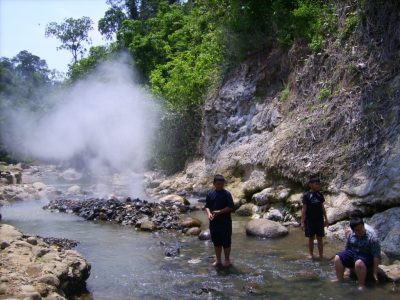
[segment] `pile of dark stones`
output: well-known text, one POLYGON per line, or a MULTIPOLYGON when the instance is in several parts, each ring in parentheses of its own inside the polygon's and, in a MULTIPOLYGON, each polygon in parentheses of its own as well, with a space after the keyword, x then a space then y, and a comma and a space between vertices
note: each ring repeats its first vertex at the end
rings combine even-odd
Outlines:
POLYGON ((95 220, 100 221, 105 221, 118 223, 122 225, 127 225, 134 226, 144 231, 152 231, 164 229, 179 230, 183 228, 179 220, 180 214, 190 208, 166 202, 160 203, 149 202, 145 200, 127 198, 124 202, 117 199, 106 199, 93 198, 81 200, 69 199, 60 198, 51 201, 42 209, 64 213, 71 213, 79 216, 89 221, 95 220))

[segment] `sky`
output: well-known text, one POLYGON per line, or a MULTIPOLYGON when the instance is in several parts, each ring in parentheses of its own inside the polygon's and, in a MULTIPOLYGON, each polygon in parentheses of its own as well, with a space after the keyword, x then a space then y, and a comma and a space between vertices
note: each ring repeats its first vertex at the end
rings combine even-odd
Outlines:
POLYGON ((105 0, 0 0, 0 55, 11 58, 22 50, 26 50, 39 57, 46 60, 49 67, 65 73, 68 69, 68 65, 72 60, 72 55, 66 50, 59 50, 55 49, 61 44, 54 38, 45 38, 45 32, 46 24, 54 21, 58 23, 69 17, 78 18, 85 16, 90 17, 94 23, 94 30, 89 34, 92 40, 92 45, 99 45, 107 43, 97 30, 97 23, 99 19, 103 17, 108 7, 105 0))

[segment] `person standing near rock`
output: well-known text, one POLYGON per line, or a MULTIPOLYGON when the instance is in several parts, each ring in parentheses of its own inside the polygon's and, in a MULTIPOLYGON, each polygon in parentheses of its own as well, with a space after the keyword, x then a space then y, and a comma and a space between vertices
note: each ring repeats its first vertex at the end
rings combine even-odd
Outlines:
POLYGON ((302 202, 303 204, 301 218, 301 227, 304 232, 306 237, 308 237, 308 245, 310 258, 313 259, 314 257, 314 242, 315 238, 317 239, 319 255, 319 259, 323 259, 323 237, 325 236, 324 227, 329 225, 327 216, 326 211, 324 205, 325 199, 320 191, 321 185, 320 179, 316 176, 312 176, 308 183, 309 191, 305 192, 303 196, 302 202))
POLYGON ((354 218, 350 220, 350 225, 352 232, 348 237, 346 243, 345 250, 339 253, 335 257, 334 262, 337 280, 342 281, 344 277, 345 268, 353 269, 358 279, 359 291, 364 289, 368 270, 372 270, 373 277, 376 282, 378 282, 378 267, 381 257, 381 248, 378 239, 365 229, 364 223, 361 218, 354 218))
POLYGON ((208 217, 211 237, 215 250, 216 259, 212 266, 220 266, 222 263, 222 247, 224 250, 225 260, 223 266, 226 267, 230 267, 231 238, 232 232, 232 226, 231 213, 234 209, 234 202, 231 193, 225 189, 225 178, 221 175, 215 175, 213 182, 215 188, 207 193, 205 209, 208 217))

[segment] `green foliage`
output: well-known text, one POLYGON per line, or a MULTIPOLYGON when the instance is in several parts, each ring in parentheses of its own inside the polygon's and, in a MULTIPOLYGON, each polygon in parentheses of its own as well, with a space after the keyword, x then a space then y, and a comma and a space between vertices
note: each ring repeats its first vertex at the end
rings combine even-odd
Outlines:
POLYGON ((359 23, 360 21, 360 16, 358 12, 352 12, 346 19, 344 27, 339 31, 339 38, 343 40, 344 39, 348 38, 349 36, 354 30, 359 23))
POLYGON ((127 18, 125 14, 120 8, 116 7, 113 6, 107 10, 103 18, 100 19, 98 23, 98 29, 101 34, 106 37, 106 39, 110 40, 112 39, 114 34, 118 31, 121 26, 123 21, 127 18))
POLYGON ((94 46, 96 47, 91 47, 89 51, 89 55, 85 58, 83 58, 76 63, 70 66, 68 74, 69 81, 76 81, 76 80, 84 77, 92 71, 102 62, 106 60, 109 56, 111 52, 110 48, 103 46, 94 46))
POLYGON ((55 37, 61 42, 61 46, 56 49, 65 49, 71 52, 73 56, 73 60, 76 64, 79 55, 82 57, 86 50, 83 43, 90 43, 91 41, 88 35, 89 31, 93 29, 92 25, 93 23, 89 17, 84 17, 76 19, 72 18, 65 19, 63 23, 52 22, 46 25, 46 37, 55 37))
POLYGON ((318 100, 322 101, 328 98, 331 94, 330 89, 326 88, 322 88, 320 91, 318 98, 318 100))
POLYGON ((290 93, 288 86, 286 86, 284 90, 283 89, 280 95, 279 100, 281 102, 285 102, 287 99, 290 93))

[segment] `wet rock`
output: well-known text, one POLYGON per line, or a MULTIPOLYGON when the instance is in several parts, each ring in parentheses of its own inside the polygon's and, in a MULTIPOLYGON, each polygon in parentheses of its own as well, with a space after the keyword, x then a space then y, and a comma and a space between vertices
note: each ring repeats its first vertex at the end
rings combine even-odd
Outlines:
POLYGON ((160 200, 159 199, 160 203, 165 203, 179 205, 190 205, 190 202, 185 198, 181 196, 174 194, 170 195, 169 195, 162 197, 160 200))
POLYGON ((75 195, 80 193, 81 191, 81 187, 77 185, 72 185, 74 186, 69 187, 67 191, 68 194, 75 195))
POLYGON ((107 200, 95 198, 84 200, 74 200, 61 198, 51 201, 43 208, 48 210, 75 214, 89 221, 94 220, 102 220, 110 222, 116 222, 126 226, 134 226, 140 229, 142 221, 146 220, 151 221, 154 225, 154 230, 166 229, 177 230, 182 228, 179 219, 181 211, 178 206, 165 203, 154 203, 143 200, 127 198, 125 202, 117 199, 111 199, 107 200))
POLYGON ((262 217, 269 220, 276 221, 278 222, 283 221, 284 217, 281 211, 277 209, 271 209, 262 217))
POLYGON ((254 214, 257 210, 257 206, 251 203, 247 203, 242 205, 235 211, 236 215, 241 216, 250 216, 254 214))
POLYGON ((166 248, 164 252, 165 256, 170 257, 175 257, 180 255, 180 249, 179 245, 174 245, 176 246, 171 246, 166 248))
POLYGON ((36 238, 32 236, 33 237, 28 237, 27 240, 28 243, 32 245, 37 245, 37 243, 38 243, 36 238))
POLYGON ((200 232, 199 237, 198 235, 199 240, 210 240, 211 238, 210 232, 207 228, 207 230, 204 230, 200 232))
POLYGON ((397 282, 397 283, 400 282, 400 263, 396 264, 394 264, 386 266, 384 265, 379 265, 380 270, 382 271, 381 273, 384 279, 388 281, 397 282))
POLYGON ((45 191, 47 189, 47 185, 41 182, 36 182, 32 184, 32 187, 38 191, 45 191))
POLYGON ((186 217, 188 218, 183 219, 180 223, 182 227, 186 228, 197 227, 201 227, 201 223, 202 224, 200 220, 195 218, 190 217, 186 217))
POLYGON ((389 255, 400 257, 400 207, 396 207, 387 210, 383 212, 375 214, 370 220, 369 224, 374 227, 381 242, 381 246, 383 251, 389 255))
POLYGON ((50 244, 50 245, 54 245, 63 249, 68 250, 75 248, 79 243, 79 242, 74 240, 62 238, 46 237, 42 239, 45 241, 43 242, 50 244))
POLYGON ((3 250, 10 246, 10 243, 7 241, 2 241, 0 244, 0 249, 3 250))
POLYGON ((155 225, 152 221, 146 220, 141 223, 140 228, 143 231, 154 231, 155 229, 155 225))
POLYGON ((69 181, 73 181, 80 180, 83 176, 83 175, 74 169, 70 168, 71 169, 68 169, 59 174, 59 176, 65 180, 69 181))
POLYGON ((186 232, 187 235, 196 236, 198 236, 200 234, 201 230, 201 228, 197 227, 193 227, 189 228, 186 232))
POLYGON ((288 234, 288 232, 287 228, 280 224, 280 223, 265 219, 255 219, 247 223, 246 228, 246 232, 248 235, 253 236, 264 238, 275 238, 284 236, 288 234))

